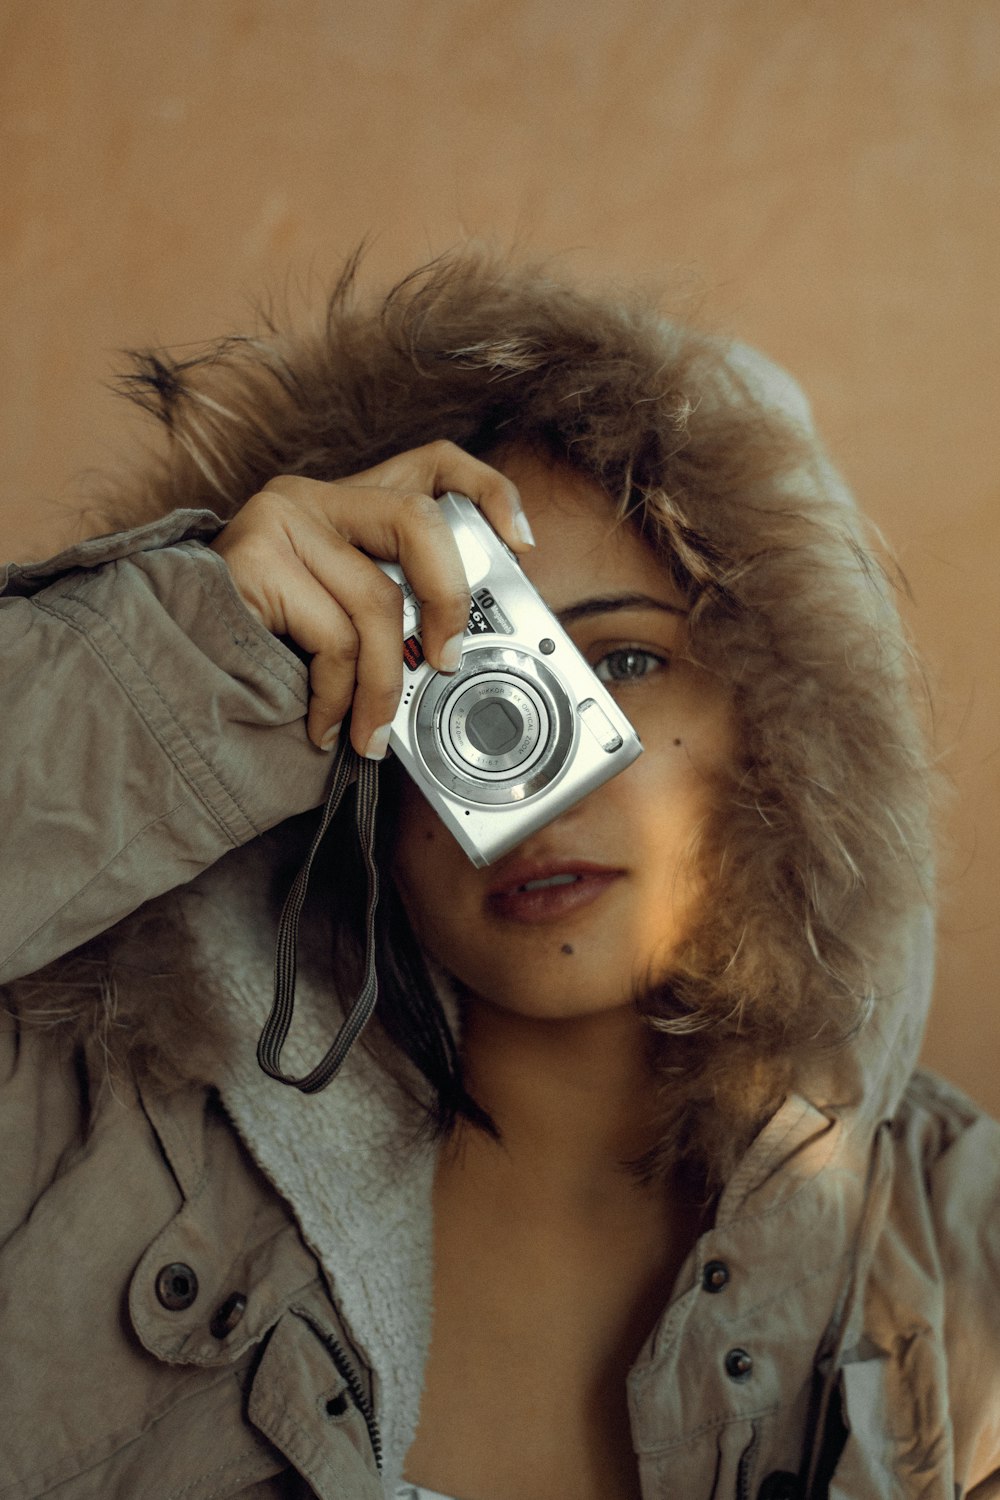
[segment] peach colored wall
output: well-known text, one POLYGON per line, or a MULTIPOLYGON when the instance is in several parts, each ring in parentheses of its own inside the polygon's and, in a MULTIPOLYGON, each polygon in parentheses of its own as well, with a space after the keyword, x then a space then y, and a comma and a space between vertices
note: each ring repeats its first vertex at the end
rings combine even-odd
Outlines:
POLYGON ((926 1056, 1000 1113, 1000 1056, 994 994, 1000 947, 998 498, 1000 9, 992 0, 630 0, 32 0, 7 0, 0 14, 2 381, 4 551, 42 552, 96 519, 78 516, 85 472, 137 442, 138 421, 106 392, 120 346, 200 339, 247 323, 249 302, 264 288, 321 288, 346 250, 370 233, 372 274, 394 273, 471 232, 566 255, 576 273, 664 279, 685 305, 768 350, 803 380, 834 453, 900 557, 916 596, 910 616, 936 688, 939 748, 954 781, 938 993, 926 1056))

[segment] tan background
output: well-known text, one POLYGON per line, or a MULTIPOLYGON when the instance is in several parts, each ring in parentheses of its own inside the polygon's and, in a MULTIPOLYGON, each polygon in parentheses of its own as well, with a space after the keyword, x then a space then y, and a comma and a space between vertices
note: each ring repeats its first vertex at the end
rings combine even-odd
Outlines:
POLYGON ((245 324, 262 289, 318 291, 361 235, 372 234, 371 273, 393 274, 470 233, 555 252, 578 274, 664 280, 685 307, 762 346, 803 380, 834 453, 901 559, 916 598, 909 615, 935 685, 938 744, 954 782, 938 994, 926 1056, 1000 1114, 1000 1045, 994 995, 1000 945, 998 480, 1000 4, 982 0, 444 0, 5 0, 0 7, 2 381, 4 553, 42 554, 94 521, 77 518, 87 469, 109 465, 142 429, 106 389, 122 345, 199 340, 245 324))

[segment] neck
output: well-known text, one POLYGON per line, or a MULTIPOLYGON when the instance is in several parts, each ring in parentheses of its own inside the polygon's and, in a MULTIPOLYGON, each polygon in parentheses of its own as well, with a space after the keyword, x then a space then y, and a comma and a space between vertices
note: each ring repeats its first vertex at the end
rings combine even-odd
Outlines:
MULTIPOLYGON (((635 1195, 641 1186, 627 1167, 654 1142, 654 1084, 648 1058, 648 1036, 641 1018, 628 1006, 588 1016, 559 1019, 528 1018, 478 999, 467 1003, 463 1033, 463 1059, 468 1088, 493 1117, 502 1134, 502 1155, 508 1169, 533 1182, 548 1202, 556 1198, 591 1212, 597 1204, 635 1195)), ((484 1139, 479 1149, 497 1152, 493 1143, 484 1139)), ((471 1133, 463 1131, 463 1146, 469 1150, 471 1133)))

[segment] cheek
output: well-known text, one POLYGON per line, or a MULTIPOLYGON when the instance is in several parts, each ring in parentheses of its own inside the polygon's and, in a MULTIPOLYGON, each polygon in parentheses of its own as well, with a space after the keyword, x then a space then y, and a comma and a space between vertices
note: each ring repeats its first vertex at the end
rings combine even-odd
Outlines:
POLYGON ((396 844, 396 859, 406 861, 412 859, 416 851, 435 844, 437 832, 444 832, 443 827, 424 797, 417 790, 408 777, 402 784, 397 805, 398 830, 396 844))
POLYGON ((680 752, 695 773, 711 779, 730 762, 734 740, 731 711, 728 697, 707 670, 683 658, 672 664, 665 691, 638 705, 636 719, 643 741, 653 749, 680 752))
POLYGON ((397 832, 393 852, 393 871, 399 885, 408 889, 419 883, 419 871, 433 858, 440 836, 444 834, 443 828, 425 800, 416 791, 411 782, 407 782, 401 792, 397 814, 397 832))
POLYGON ((733 737, 727 705, 697 691, 698 683, 678 684, 664 701, 634 717, 645 751, 633 768, 643 777, 646 795, 654 795, 657 787, 661 796, 680 796, 684 799, 713 796, 731 762, 733 737))
POLYGON ((461 894, 463 869, 471 868, 466 856, 425 799, 407 778, 401 792, 398 810, 398 828, 392 863, 393 875, 411 922, 418 934, 425 934, 431 926, 442 895, 447 896, 446 907, 461 894))
POLYGON ((703 892, 703 834, 714 824, 724 793, 728 760, 728 736, 724 728, 726 715, 722 712, 664 726, 663 734, 647 736, 645 754, 609 789, 617 805, 612 809, 636 854, 636 867, 643 872, 646 899, 664 902, 664 910, 688 917, 703 892))
POLYGON ((619 808, 622 824, 628 826, 637 851, 642 850, 644 864, 651 873, 660 867, 671 880, 678 868, 687 862, 698 831, 713 804, 711 786, 692 764, 682 737, 662 750, 646 750, 631 786, 621 788, 623 806, 619 808))

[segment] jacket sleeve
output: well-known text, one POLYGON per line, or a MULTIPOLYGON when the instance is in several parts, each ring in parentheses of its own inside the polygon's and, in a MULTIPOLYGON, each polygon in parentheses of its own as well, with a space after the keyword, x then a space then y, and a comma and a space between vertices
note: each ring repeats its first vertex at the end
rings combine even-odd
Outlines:
POLYGON ((263 628, 243 605, 222 559, 204 544, 223 524, 208 512, 179 512, 133 532, 92 540, 48 563, 7 569, 0 583, 0 754, 4 808, 3 857, 0 861, 0 982, 25 975, 110 926, 147 900, 189 880, 231 848, 322 800, 331 761, 305 737, 308 673, 295 654, 263 628))
POLYGON ((922 1163, 936 1237, 949 1382, 949 1406, 954 1447, 956 1489, 982 1500, 1000 1500, 1000 1205, 1000 1126, 955 1087, 931 1074, 919 1072, 910 1083, 909 1096, 923 1105, 928 1126, 922 1163))

